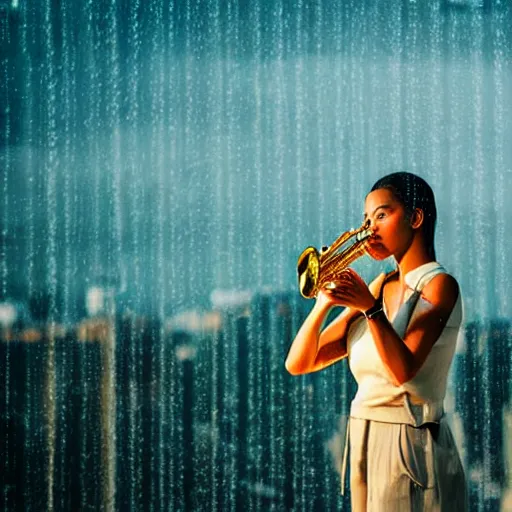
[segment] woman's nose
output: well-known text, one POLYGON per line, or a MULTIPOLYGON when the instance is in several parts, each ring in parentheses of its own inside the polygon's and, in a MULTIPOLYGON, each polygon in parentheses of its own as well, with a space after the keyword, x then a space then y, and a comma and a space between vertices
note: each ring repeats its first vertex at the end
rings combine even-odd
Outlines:
POLYGON ((375 223, 374 221, 373 223, 371 219, 367 219, 365 223, 365 229, 370 229, 375 233, 376 228, 375 223))

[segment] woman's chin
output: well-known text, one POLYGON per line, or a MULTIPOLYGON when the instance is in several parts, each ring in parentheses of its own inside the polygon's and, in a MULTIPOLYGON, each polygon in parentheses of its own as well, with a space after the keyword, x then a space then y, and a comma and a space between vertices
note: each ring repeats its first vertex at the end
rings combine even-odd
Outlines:
POLYGON ((384 246, 380 245, 372 246, 371 246, 367 248, 367 252, 369 256, 378 261, 380 261, 385 259, 390 256, 389 255, 388 251, 385 250, 384 246))

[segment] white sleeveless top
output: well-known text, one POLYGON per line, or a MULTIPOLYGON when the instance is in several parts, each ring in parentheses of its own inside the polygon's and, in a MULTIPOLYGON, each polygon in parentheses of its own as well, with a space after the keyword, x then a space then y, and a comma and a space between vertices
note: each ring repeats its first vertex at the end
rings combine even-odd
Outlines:
MULTIPOLYGON (((438 421, 443 414, 442 408, 445 395, 449 369, 452 361, 463 318, 463 309, 460 291, 459 296, 443 331, 431 350, 422 366, 413 378, 399 386, 394 385, 392 377, 380 358, 365 317, 358 318, 349 328, 347 339, 347 346, 349 366, 358 384, 358 390, 351 404, 350 416, 381 421, 391 421, 420 424, 426 421, 438 421), (390 407, 405 404, 405 408, 390 407), (394 418, 388 413, 392 409, 394 418)), ((429 262, 407 273, 404 279, 408 287, 405 293, 404 302, 408 299, 415 289, 420 290, 435 276, 446 271, 438 262, 429 262)), ((432 306, 420 296, 412 313, 409 324, 420 314, 432 306)))

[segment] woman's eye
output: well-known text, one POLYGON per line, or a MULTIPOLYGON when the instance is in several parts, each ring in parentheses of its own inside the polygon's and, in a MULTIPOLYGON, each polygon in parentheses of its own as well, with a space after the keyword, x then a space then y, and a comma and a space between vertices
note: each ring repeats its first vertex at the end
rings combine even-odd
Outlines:
POLYGON ((377 219, 380 219, 384 217, 385 215, 385 213, 381 213, 377 215, 377 219))

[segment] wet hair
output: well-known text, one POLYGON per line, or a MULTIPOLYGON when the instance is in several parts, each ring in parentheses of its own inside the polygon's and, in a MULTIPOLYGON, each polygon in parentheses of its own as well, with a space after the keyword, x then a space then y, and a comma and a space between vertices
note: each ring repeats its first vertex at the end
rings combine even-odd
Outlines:
POLYGON ((434 195, 432 189, 424 179, 414 174, 407 172, 395 172, 379 179, 371 188, 371 192, 384 188, 390 190, 396 200, 404 206, 406 213, 410 218, 416 208, 422 209, 424 215, 424 219, 421 227, 429 256, 435 259, 435 250, 434 246, 435 228, 437 217, 437 213, 434 195))

